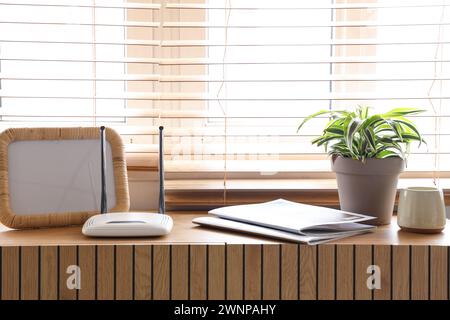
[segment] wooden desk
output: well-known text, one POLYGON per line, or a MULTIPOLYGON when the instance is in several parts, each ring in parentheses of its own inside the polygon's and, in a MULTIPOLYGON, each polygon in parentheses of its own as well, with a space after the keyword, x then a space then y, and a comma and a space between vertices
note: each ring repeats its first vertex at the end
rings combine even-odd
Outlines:
POLYGON ((192 218, 206 214, 203 212, 172 213, 175 224, 172 233, 165 237, 150 239, 97 239, 87 238, 82 235, 79 227, 17 231, 0 226, 1 274, 0 299, 259 299, 449 299, 449 261, 450 235, 448 230, 438 235, 423 235, 400 232, 394 219, 390 226, 381 227, 374 233, 349 238, 318 246, 308 246, 282 242, 254 236, 198 227, 191 223, 192 218), (79 266, 81 271, 81 290, 69 290, 65 284, 69 276, 66 272, 69 265, 79 266), (381 289, 369 290, 366 284, 368 276, 367 267, 371 265, 379 265, 381 272, 381 289))

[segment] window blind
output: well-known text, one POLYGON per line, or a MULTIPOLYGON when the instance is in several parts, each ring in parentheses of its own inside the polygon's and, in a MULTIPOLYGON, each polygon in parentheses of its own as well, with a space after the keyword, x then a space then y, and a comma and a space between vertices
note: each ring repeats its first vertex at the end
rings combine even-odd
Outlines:
POLYGON ((194 179, 205 188, 225 189, 237 179, 323 179, 332 178, 328 159, 323 150, 311 145, 310 140, 319 134, 327 118, 315 119, 298 134, 295 130, 304 117, 320 109, 343 109, 361 104, 372 106, 372 112, 382 112, 395 107, 418 107, 427 111, 414 118, 428 143, 428 147, 413 146, 405 177, 434 179, 448 176, 450 169, 450 86, 450 0, 324 0, 306 1, 284 0, 135 0, 131 1, 115 0, 0 0, 0 127, 23 126, 78 126, 107 125, 116 129, 125 140, 129 169, 156 170, 158 125, 166 127, 166 176, 183 189, 194 179))

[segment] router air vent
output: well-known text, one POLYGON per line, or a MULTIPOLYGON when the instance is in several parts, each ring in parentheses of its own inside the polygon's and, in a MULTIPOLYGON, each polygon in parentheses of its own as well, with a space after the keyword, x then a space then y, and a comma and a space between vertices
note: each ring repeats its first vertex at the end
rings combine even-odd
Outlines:
POLYGON ((89 227, 93 225, 94 224, 96 219, 95 218, 93 219, 89 219, 87 226, 89 227))

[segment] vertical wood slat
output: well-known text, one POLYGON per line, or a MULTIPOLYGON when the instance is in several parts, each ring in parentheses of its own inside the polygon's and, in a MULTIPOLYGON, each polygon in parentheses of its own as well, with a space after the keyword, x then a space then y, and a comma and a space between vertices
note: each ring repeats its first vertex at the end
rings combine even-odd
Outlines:
POLYGON ((410 257, 409 246, 393 246, 392 251, 392 273, 391 277, 392 287, 392 299, 397 300, 408 300, 410 297, 410 257))
POLYGON ((33 247, 27 246, 21 248, 21 295, 20 300, 39 300, 39 247, 35 246, 33 247))
POLYGON ((381 284, 381 288, 374 290, 374 300, 387 300, 391 299, 391 246, 385 245, 377 245, 373 247, 374 251, 374 264, 380 268, 381 284))
POLYGON ((95 262, 96 247, 92 245, 88 245, 84 246, 78 246, 78 264, 80 268, 81 272, 81 287, 78 293, 78 300, 95 300, 96 296, 96 260, 95 262))
POLYGON ((190 269, 189 280, 190 285, 188 289, 190 291, 190 299, 197 300, 203 300, 207 299, 207 245, 190 245, 190 269))
POLYGON ((440 246, 431 246, 430 251, 430 299, 435 300, 445 300, 450 299, 448 295, 449 291, 448 284, 449 286, 448 261, 448 247, 440 246))
POLYGON ((367 285, 367 279, 371 275, 367 273, 367 268, 374 263, 372 263, 372 246, 368 245, 356 245, 355 248, 354 260, 355 264, 355 280, 354 287, 355 285, 354 294, 356 300, 372 300, 372 290, 369 289, 367 285))
POLYGON ((429 255, 429 246, 411 246, 411 300, 423 300, 428 299, 429 287, 429 255))
POLYGON ((319 300, 331 300, 335 298, 335 245, 318 245, 318 272, 317 276, 318 286, 317 284, 318 290, 317 295, 319 300))
POLYGON ((226 265, 226 273, 227 271, 226 280, 226 298, 230 300, 239 300, 243 299, 243 283, 244 279, 243 266, 243 245, 226 245, 226 254, 227 258, 226 265))
POLYGON ((224 300, 226 295, 225 290, 225 267, 226 263, 225 258, 225 245, 209 245, 208 248, 208 295, 207 299, 214 300, 224 300))
POLYGON ((98 245, 97 248, 97 300, 113 300, 115 292, 114 293, 115 281, 115 262, 114 264, 115 256, 115 247, 111 245, 98 245))
POLYGON ((20 297, 19 279, 20 275, 19 258, 20 251, 19 247, 2 247, 1 272, 1 296, 3 300, 18 300, 20 297))
POLYGON ((77 290, 75 289, 69 288, 68 283, 67 283, 71 274, 67 273, 69 266, 73 265, 77 265, 77 246, 60 246, 59 249, 59 299, 64 300, 76 300, 77 296, 77 290))
POLYGON ((299 284, 299 300, 317 300, 317 246, 300 245, 300 249, 299 284))
POLYGON ((276 300, 280 299, 280 245, 264 245, 262 248, 263 261, 262 272, 262 299, 271 300, 276 300))
POLYGON ((354 249, 353 245, 338 245, 336 249, 336 299, 341 300, 352 300, 354 297, 353 287, 354 283, 354 249))
POLYGON ((44 246, 40 248, 41 261, 40 262, 40 298, 43 300, 56 300, 58 297, 58 248, 55 246, 44 246))
POLYGON ((280 260, 281 258, 281 277, 280 281, 281 291, 281 300, 294 300, 298 299, 298 288, 299 284, 298 275, 298 263, 299 259, 298 255, 299 249, 299 245, 295 244, 282 244, 281 247, 280 260))
POLYGON ((189 275, 188 271, 189 259, 189 249, 188 245, 173 245, 172 248, 171 268, 172 272, 171 279, 172 279, 171 290, 171 299, 178 300, 187 300, 189 297, 189 275))
POLYGON ((170 272, 171 264, 170 245, 153 245, 153 274, 152 278, 153 284, 153 299, 158 300, 165 300, 170 299, 170 279, 171 277, 170 272))
POLYGON ((148 300, 152 299, 151 290, 152 292, 152 247, 147 245, 136 245, 135 248, 135 254, 134 258, 135 262, 134 271, 134 296, 136 300, 148 300))
POLYGON ((133 299, 133 246, 129 245, 116 245, 116 257, 115 284, 115 298, 118 300, 129 300, 133 299))
POLYGON ((261 282, 261 269, 262 245, 244 245, 244 300, 261 300, 262 283, 261 282))

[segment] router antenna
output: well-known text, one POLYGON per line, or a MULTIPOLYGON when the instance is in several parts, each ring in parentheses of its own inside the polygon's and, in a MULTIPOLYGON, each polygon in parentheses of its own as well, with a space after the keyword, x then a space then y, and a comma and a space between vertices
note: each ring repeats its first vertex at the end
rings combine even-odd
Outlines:
POLYGON ((100 210, 101 214, 107 213, 107 203, 106 182, 106 161, 105 140, 105 127, 101 125, 100 129, 100 133, 101 155, 101 208, 100 210))
POLYGON ((165 204, 164 183, 164 158, 163 137, 163 131, 164 127, 160 125, 159 130, 159 188, 160 186, 159 195, 159 213, 161 214, 165 214, 165 204))

